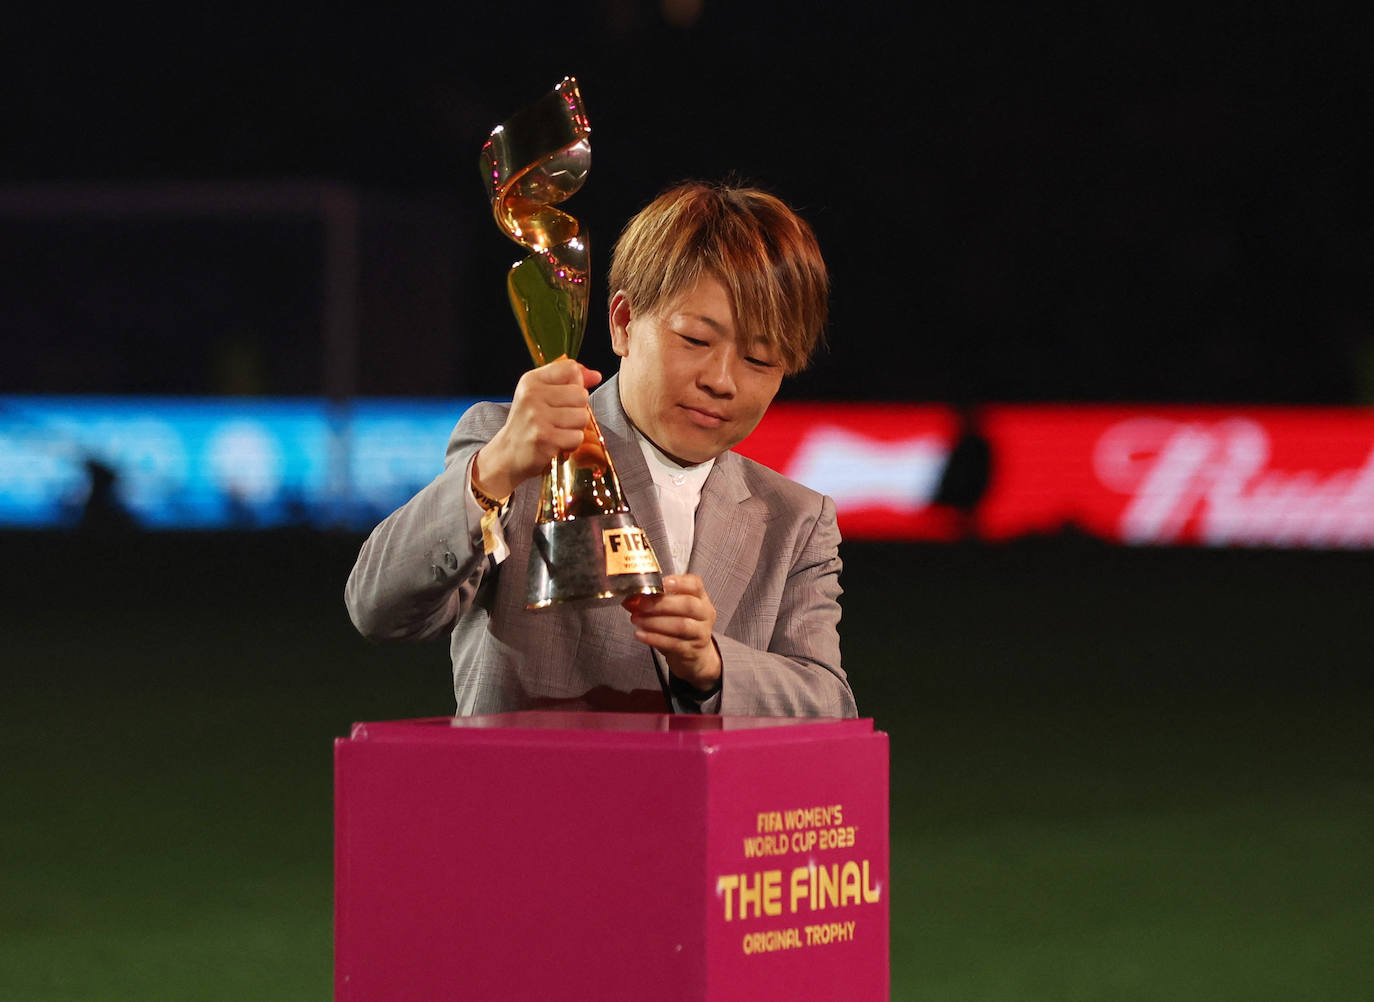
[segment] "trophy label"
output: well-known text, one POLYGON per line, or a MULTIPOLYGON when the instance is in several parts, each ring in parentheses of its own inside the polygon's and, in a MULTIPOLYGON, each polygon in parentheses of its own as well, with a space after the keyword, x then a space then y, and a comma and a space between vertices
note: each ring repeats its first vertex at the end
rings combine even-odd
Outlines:
POLYGON ((659 567, 648 538, 642 529, 632 526, 622 526, 602 530, 607 575, 659 573, 659 567))

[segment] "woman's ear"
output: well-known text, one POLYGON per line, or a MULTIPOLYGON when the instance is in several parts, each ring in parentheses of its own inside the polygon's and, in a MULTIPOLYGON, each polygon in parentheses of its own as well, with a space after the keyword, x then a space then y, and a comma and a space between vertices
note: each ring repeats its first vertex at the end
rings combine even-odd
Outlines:
POLYGON ((617 356, 625 357, 629 350, 629 325, 632 317, 628 297, 623 290, 618 290, 611 299, 609 310, 609 325, 613 351, 617 356))

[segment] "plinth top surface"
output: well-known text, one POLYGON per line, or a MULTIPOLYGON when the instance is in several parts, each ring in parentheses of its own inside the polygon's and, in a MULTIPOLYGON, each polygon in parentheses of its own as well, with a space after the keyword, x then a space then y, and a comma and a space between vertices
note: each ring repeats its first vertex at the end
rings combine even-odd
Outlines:
POLYGON ((355 723, 350 736, 351 740, 444 744, 501 741, 542 744, 572 742, 689 745, 695 746, 766 743, 785 743, 873 733, 872 718, 851 719, 618 713, 600 712, 521 711, 465 717, 443 717, 355 723))

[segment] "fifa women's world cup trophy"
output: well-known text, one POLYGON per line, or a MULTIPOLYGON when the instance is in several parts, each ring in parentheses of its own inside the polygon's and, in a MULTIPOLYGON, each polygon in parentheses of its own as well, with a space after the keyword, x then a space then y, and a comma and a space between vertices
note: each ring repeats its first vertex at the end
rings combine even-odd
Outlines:
MULTIPOLYGON (((579 190, 590 168, 590 128, 575 78, 568 77, 542 99, 493 129, 482 151, 480 165, 497 224, 506 235, 532 252, 510 269, 507 282, 511 305, 536 366, 564 357, 576 358, 585 329, 590 291, 588 246, 576 219, 555 207, 579 190)), ((528 568, 526 608, 537 609, 564 602, 623 598, 630 595, 662 593, 661 570, 645 533, 637 526, 623 495, 603 438, 589 406, 581 446, 569 453, 560 453, 544 473, 528 568)))

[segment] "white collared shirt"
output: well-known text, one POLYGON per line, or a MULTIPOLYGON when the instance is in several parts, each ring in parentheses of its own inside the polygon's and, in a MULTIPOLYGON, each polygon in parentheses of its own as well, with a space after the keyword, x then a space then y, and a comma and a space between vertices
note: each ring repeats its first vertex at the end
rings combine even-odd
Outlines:
POLYGON ((669 545, 669 551, 663 570, 667 573, 681 574, 687 571, 694 542, 695 515, 704 483, 714 465, 714 459, 685 468, 665 455, 645 435, 634 429, 654 483, 669 545))

